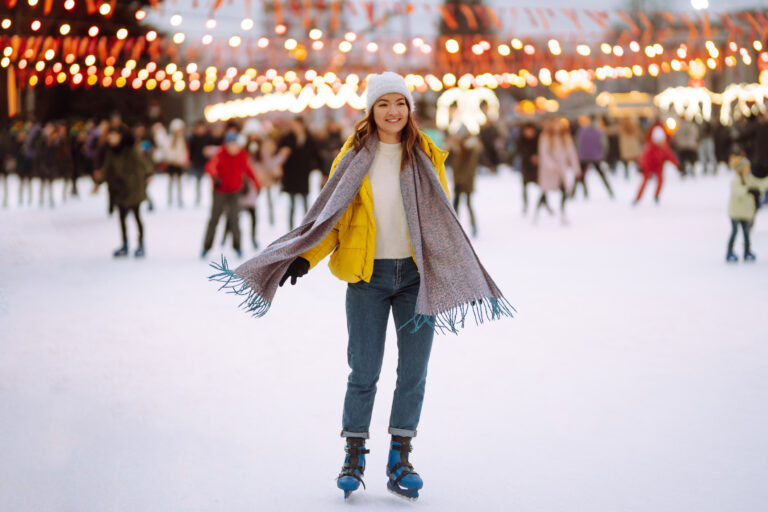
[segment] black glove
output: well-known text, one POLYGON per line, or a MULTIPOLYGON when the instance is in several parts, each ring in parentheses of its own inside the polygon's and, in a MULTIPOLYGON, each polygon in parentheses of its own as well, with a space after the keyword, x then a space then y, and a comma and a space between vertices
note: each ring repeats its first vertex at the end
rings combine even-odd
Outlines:
POLYGON ((308 273, 310 266, 310 262, 301 257, 297 257, 290 265, 281 279, 278 286, 282 286, 290 276, 291 279, 291 284, 295 285, 298 278, 303 276, 308 273))
POLYGON ((216 176, 213 179, 213 183, 215 188, 220 188, 222 184, 222 181, 220 177, 216 176))

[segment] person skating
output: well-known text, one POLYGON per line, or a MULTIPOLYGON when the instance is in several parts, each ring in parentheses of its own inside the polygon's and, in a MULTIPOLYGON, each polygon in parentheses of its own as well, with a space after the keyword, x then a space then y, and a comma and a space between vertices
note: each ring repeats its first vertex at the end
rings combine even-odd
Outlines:
POLYGON ((654 198, 658 204, 663 184, 663 171, 664 163, 668 161, 677 167, 680 167, 678 161, 669 144, 669 139, 664 127, 660 123, 656 123, 649 131, 645 146, 639 162, 640 168, 643 176, 643 180, 633 203, 633 205, 638 204, 641 199, 646 186, 651 177, 655 177, 657 181, 657 186, 654 198))
POLYGON ((138 245, 134 254, 136 258, 145 256, 144 239, 144 228, 140 214, 140 205, 146 198, 146 186, 151 170, 150 164, 136 149, 133 136, 127 128, 122 126, 117 127, 111 126, 107 132, 106 138, 107 144, 102 171, 103 175, 96 174, 97 183, 106 181, 111 202, 118 210, 122 241, 122 246, 113 253, 113 257, 123 257, 128 255, 128 243, 126 221, 129 212, 133 214, 138 230, 138 245))
POLYGON ((726 258, 726 262, 737 262, 738 258, 733 250, 739 226, 741 226, 744 242, 744 262, 754 261, 757 257, 751 252, 750 241, 750 231, 757 211, 761 193, 768 191, 768 178, 759 179, 752 175, 749 160, 742 154, 733 154, 729 160, 729 167, 736 173, 731 182, 728 212, 731 223, 731 233, 729 238, 726 258))
POLYGON ((260 184, 250 164, 248 153, 238 141, 239 134, 234 131, 227 131, 224 137, 224 142, 222 146, 206 165, 206 171, 212 178, 214 187, 211 214, 207 227, 203 245, 202 255, 204 259, 213 244, 216 228, 222 214, 226 213, 227 225, 232 232, 233 242, 233 247, 238 256, 242 256, 241 247, 241 234, 239 225, 240 195, 243 185, 243 178, 247 178, 252 181, 257 191, 260 189, 260 184))
POLYGON ((470 219, 471 231, 473 238, 477 236, 477 228, 474 211, 471 202, 471 197, 474 191, 476 173, 480 154, 483 149, 482 143, 477 135, 470 134, 466 129, 462 129, 459 133, 450 137, 450 148, 453 159, 452 163, 454 187, 453 207, 458 216, 460 200, 464 196, 470 219))
POLYGON ((213 145, 213 140, 204 121, 200 120, 195 123, 192 134, 189 139, 188 144, 189 149, 190 171, 196 180, 195 191, 195 206, 200 205, 202 192, 202 178, 205 173, 205 166, 208 160, 206 153, 207 148, 213 145))
POLYGON ((445 172, 445 153, 417 128, 413 118, 413 100, 402 76, 389 72, 368 77, 365 115, 334 161, 328 182, 299 227, 277 240, 254 258, 232 271, 225 260, 212 264, 217 273, 209 278, 223 283, 221 288, 245 297, 241 306, 256 317, 267 314, 278 288, 290 279, 292 285, 331 252, 330 267, 333 274, 348 283, 346 304, 349 374, 342 418, 342 437, 346 438, 346 457, 336 484, 346 496, 358 489, 363 479, 372 410, 383 357, 388 318, 392 310, 397 329, 398 347, 398 375, 389 427, 388 488, 397 495, 415 500, 424 484, 410 462, 411 439, 416 435, 425 391, 427 368, 435 329, 457 332, 468 316, 490 320, 512 315, 512 308, 481 265, 451 206, 445 172))
POLYGON ((538 142, 539 168, 539 186, 542 192, 534 213, 534 222, 538 217, 538 213, 541 207, 545 207, 551 214, 552 212, 547 200, 547 193, 559 189, 561 193, 560 211, 562 224, 567 224, 565 213, 565 204, 573 189, 573 183, 580 174, 579 160, 570 131, 568 121, 563 118, 558 119, 551 119, 546 122, 538 142))
POLYGON ((642 151, 642 146, 643 134, 637 122, 634 118, 623 118, 620 123, 618 132, 619 150, 620 159, 624 166, 625 174, 625 179, 629 180, 629 168, 631 163, 636 163, 641 155, 642 151))
POLYGON ((539 132, 536 126, 533 122, 527 122, 522 126, 516 146, 516 150, 517 154, 520 158, 521 166, 523 209, 523 214, 526 214, 528 207, 528 197, 527 188, 529 184, 538 182, 538 146, 539 132))
POLYGON ((601 166, 604 159, 607 147, 607 139, 601 128, 597 124, 595 117, 588 118, 580 119, 580 125, 577 131, 576 142, 580 165, 581 172, 579 177, 575 181, 573 193, 574 197, 579 184, 583 187, 584 197, 588 198, 588 190, 586 182, 586 174, 589 168, 593 167, 600 176, 608 192, 609 197, 613 198, 614 194, 601 166))
POLYGON ((290 152, 283 166, 283 172, 282 181, 283 191, 289 194, 290 198, 289 213, 289 231, 294 228, 294 214, 296 207, 296 199, 300 198, 305 215, 308 209, 309 177, 312 170, 319 166, 321 159, 314 138, 310 133, 303 118, 298 116, 291 120, 289 132, 282 137, 278 143, 279 151, 286 147, 290 152))

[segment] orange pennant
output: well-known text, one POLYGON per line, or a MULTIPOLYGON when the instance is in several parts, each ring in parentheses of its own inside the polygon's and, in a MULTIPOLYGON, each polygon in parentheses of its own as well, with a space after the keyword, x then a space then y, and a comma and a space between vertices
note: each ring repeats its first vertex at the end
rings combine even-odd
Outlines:
POLYGON ((461 11, 465 19, 470 30, 476 30, 478 27, 477 21, 470 5, 461 4, 458 6, 461 11))

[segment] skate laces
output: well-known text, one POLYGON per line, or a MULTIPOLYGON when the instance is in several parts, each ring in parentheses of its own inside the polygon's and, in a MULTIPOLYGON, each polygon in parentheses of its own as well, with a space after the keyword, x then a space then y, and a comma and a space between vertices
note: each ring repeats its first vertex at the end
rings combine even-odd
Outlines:
POLYGON ((350 476, 356 479, 366 488, 365 484, 362 478, 365 469, 359 464, 360 456, 371 452, 364 445, 356 446, 347 444, 345 447, 345 451, 349 456, 343 465, 341 472, 337 478, 340 478, 344 476, 350 476))

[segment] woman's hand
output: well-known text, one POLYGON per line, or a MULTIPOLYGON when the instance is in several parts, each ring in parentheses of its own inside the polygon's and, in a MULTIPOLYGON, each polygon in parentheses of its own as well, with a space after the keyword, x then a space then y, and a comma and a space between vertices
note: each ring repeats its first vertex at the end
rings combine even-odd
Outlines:
POLYGON ((292 285, 296 284, 298 278, 303 276, 308 273, 310 265, 309 261, 301 257, 297 257, 290 265, 280 280, 279 285, 281 288, 286 281, 290 276, 292 285))

